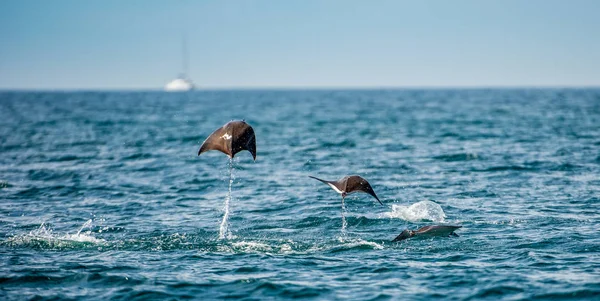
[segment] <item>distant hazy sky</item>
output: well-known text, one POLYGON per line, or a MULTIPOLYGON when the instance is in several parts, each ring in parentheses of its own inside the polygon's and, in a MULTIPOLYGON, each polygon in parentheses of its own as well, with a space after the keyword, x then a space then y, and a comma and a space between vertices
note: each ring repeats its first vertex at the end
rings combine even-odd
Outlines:
POLYGON ((190 56, 190 76, 200 88, 257 87, 362 87, 544 86, 600 86, 600 0, 582 1, 479 1, 313 1, 301 0, 279 1, 154 1, 148 0, 54 1, 2 0, 0 4, 0 89, 158 89, 181 72, 181 39, 186 34, 190 56))

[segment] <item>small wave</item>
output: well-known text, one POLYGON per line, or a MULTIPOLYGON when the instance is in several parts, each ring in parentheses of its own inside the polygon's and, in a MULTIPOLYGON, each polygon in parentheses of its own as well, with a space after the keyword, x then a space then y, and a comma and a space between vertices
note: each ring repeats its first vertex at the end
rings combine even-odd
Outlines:
POLYGON ((358 238, 349 239, 345 238, 339 238, 338 241, 341 244, 337 244, 331 248, 330 252, 334 253, 339 252, 350 250, 354 250, 359 249, 357 250, 365 249, 376 250, 380 250, 384 248, 384 246, 375 242, 365 240, 358 238))
MULTIPOLYGON (((178 139, 178 141, 183 142, 198 142, 198 143, 202 142, 203 138, 203 137, 195 135, 196 136, 184 136, 178 139)), ((173 139, 171 140, 176 140, 174 139, 173 139)))
POLYGON ((348 139, 343 139, 345 140, 335 142, 329 141, 328 141, 321 143, 321 147, 325 148, 336 147, 355 147, 356 145, 355 141, 348 139))
POLYGON ((444 132, 443 134, 439 135, 439 137, 444 137, 442 138, 451 137, 461 137, 461 135, 455 132, 444 132))
POLYGON ((585 300, 591 300, 598 297, 600 294, 600 289, 581 289, 573 290, 566 291, 560 292, 550 292, 539 294, 534 295, 529 298, 534 299, 539 299, 556 300, 567 299, 572 300, 576 299, 585 300))
POLYGON ((543 170, 546 171, 572 171, 577 170, 583 168, 583 166, 576 164, 567 162, 560 164, 549 162, 534 161, 532 162, 527 162, 521 165, 508 165, 494 166, 483 169, 475 170, 473 171, 484 172, 492 172, 515 171, 527 171, 534 172, 543 170))
POLYGON ((525 171, 530 170, 530 168, 522 166, 514 165, 506 165, 504 166, 495 166, 483 169, 475 170, 473 171, 484 172, 493 172, 512 171, 525 171))
POLYGON ((226 253, 250 253, 278 255, 289 254, 299 254, 329 252, 334 253, 355 250, 379 250, 384 249, 384 245, 379 243, 358 238, 340 237, 328 242, 323 241, 316 243, 305 243, 288 240, 267 241, 253 240, 245 240, 233 242, 229 241, 204 250, 206 251, 211 250, 226 253))
POLYGON ((398 218, 406 220, 412 222, 427 221, 438 222, 444 222, 446 216, 443 210, 440 205, 432 201, 425 200, 413 204, 409 206, 397 205, 392 205, 392 211, 390 212, 384 213, 384 216, 391 218, 398 218))
POLYGON ((269 242, 265 241, 252 241, 242 240, 244 241, 230 242, 226 242, 225 244, 217 245, 215 250, 219 252, 232 253, 258 253, 281 254, 287 254, 291 253, 296 252, 298 247, 295 242, 291 240, 281 241, 273 241, 269 242))
POLYGON ((32 197, 36 196, 40 193, 41 189, 35 187, 31 187, 31 188, 24 189, 16 193, 15 195, 21 197, 32 197))
POLYGON ((6 181, 0 181, 0 189, 13 187, 13 185, 12 185, 6 181))
POLYGON ((477 291, 471 297, 475 299, 487 298, 491 298, 493 299, 497 298, 510 296, 516 294, 524 293, 524 289, 519 287, 503 285, 496 285, 498 286, 488 287, 484 288, 477 291))
POLYGON ((204 185, 206 184, 215 182, 216 181, 212 178, 206 177, 201 178, 195 177, 193 179, 183 182, 187 185, 204 185))
POLYGON ((123 158, 121 159, 126 161, 129 160, 146 159, 153 157, 152 156, 152 154, 146 153, 137 153, 130 155, 123 158))
POLYGON ((375 242, 363 240, 364 239, 358 239, 355 241, 351 241, 347 246, 352 249, 357 248, 358 248, 362 249, 366 247, 366 248, 380 250, 384 248, 385 247, 381 244, 375 242))
POLYGON ((568 163, 564 163, 559 165, 556 167, 556 170, 561 171, 573 171, 582 168, 582 166, 577 164, 568 163))
POLYGON ((160 166, 154 167, 146 167, 148 166, 137 169, 136 169, 132 171, 139 172, 157 172, 161 171, 164 167, 160 166))
POLYGON ((436 156, 432 158, 434 159, 448 162, 467 161, 472 160, 476 160, 481 159, 479 155, 475 153, 459 153, 455 154, 451 154, 436 156))
POLYGON ((384 150, 388 152, 399 152, 407 150, 412 150, 414 147, 400 143, 394 142, 393 144, 389 144, 384 146, 384 150))
POLYGON ((509 218, 511 219, 498 220, 494 220, 488 221, 490 220, 475 221, 471 221, 471 223, 478 225, 509 225, 513 226, 521 224, 527 223, 527 220, 521 219, 509 218))
POLYGON ((35 181, 50 181, 71 180, 78 177, 77 173, 73 171, 66 170, 48 169, 40 169, 36 170, 32 170, 28 171, 28 178, 35 181))
POLYGON ((246 241, 242 241, 240 242, 236 242, 231 244, 231 246, 234 251, 249 252, 271 252, 273 251, 273 247, 265 243, 259 242, 246 241))
POLYGON ((75 155, 64 155, 66 156, 62 156, 55 158, 50 159, 49 162, 61 162, 74 161, 82 159, 84 159, 83 157, 79 157, 75 155))

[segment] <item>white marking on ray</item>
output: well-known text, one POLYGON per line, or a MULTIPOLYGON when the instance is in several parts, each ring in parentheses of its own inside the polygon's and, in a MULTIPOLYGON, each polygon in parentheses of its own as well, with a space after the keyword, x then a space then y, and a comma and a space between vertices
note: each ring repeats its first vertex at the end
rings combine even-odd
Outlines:
POLYGON ((344 193, 343 192, 339 190, 336 186, 330 183, 327 183, 330 187, 334 189, 336 192, 342 194, 340 193, 344 193))
POLYGON ((232 135, 230 135, 227 133, 226 133, 220 138, 222 138, 226 140, 230 140, 232 137, 232 135))

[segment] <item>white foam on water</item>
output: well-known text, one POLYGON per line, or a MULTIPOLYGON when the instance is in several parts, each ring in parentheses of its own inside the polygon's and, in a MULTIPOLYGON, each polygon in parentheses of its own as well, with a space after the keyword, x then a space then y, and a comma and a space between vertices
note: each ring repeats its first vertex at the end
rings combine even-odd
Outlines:
POLYGON ((102 239, 98 239, 92 236, 91 233, 92 219, 90 219, 84 223, 77 233, 75 234, 66 234, 58 238, 64 240, 69 240, 73 241, 82 242, 99 243, 105 241, 102 239), (89 229, 89 230, 85 232, 82 231, 87 228, 89 229))
POLYGON ((80 242, 94 243, 97 244, 105 242, 105 240, 103 239, 96 238, 92 236, 91 235, 91 231, 87 231, 89 232, 77 234, 71 235, 73 234, 67 234, 63 236, 57 238, 57 239, 64 240, 80 242))
POLYGON ((273 248, 267 244, 259 242, 246 241, 242 241, 240 242, 236 242, 232 244, 233 249, 238 251, 249 252, 272 252, 273 248))
POLYGON ((446 216, 443 210, 440 205, 432 201, 425 200, 413 204, 409 206, 397 205, 396 204, 392 205, 392 211, 384 213, 383 216, 391 218, 399 218, 408 221, 412 222, 425 221, 440 222, 444 222, 446 216))
POLYGON ((230 253, 248 253, 269 254, 276 255, 318 253, 326 251, 341 251, 355 249, 353 248, 379 250, 384 249, 384 244, 369 241, 359 238, 349 238, 343 239, 339 238, 333 241, 317 243, 310 246, 302 246, 291 240, 275 242, 253 241, 227 241, 220 245, 216 246, 217 252, 230 253))
POLYGON ((280 252, 283 253, 291 253, 293 250, 291 245, 287 244, 283 244, 280 249, 280 252))
POLYGON ((19 245, 25 245, 37 241, 44 241, 51 244, 56 247, 62 247, 67 246, 72 242, 77 242, 99 244, 106 242, 105 240, 93 237, 90 229, 89 231, 83 232, 84 228, 91 228, 92 222, 91 219, 85 222, 75 234, 71 234, 67 233, 62 235, 54 233, 52 229, 48 228, 45 223, 42 223, 39 228, 31 231, 27 234, 14 236, 7 240, 9 243, 19 245))
POLYGON ((283 254, 287 254, 295 252, 294 247, 293 249, 294 242, 288 239, 288 242, 280 245, 279 244, 275 245, 263 242, 253 241, 244 241, 234 242, 227 246, 222 246, 217 249, 220 251, 227 252, 262 253, 283 254))
POLYGON ((349 249, 362 246, 367 246, 372 248, 373 249, 383 249, 384 247, 383 245, 373 242, 358 238, 354 238, 356 239, 348 239, 341 241, 342 245, 337 247, 349 248, 349 249))
POLYGON ((364 241, 366 242, 362 243, 364 245, 368 245, 372 247, 374 248, 372 249, 376 249, 381 250, 379 249, 384 249, 384 245, 373 242, 364 241))

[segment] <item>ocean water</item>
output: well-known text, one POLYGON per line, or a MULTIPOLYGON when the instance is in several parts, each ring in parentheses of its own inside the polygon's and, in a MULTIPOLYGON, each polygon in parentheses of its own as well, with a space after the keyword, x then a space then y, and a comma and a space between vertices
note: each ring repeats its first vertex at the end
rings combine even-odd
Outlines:
POLYGON ((223 299, 260 300, 295 298, 361 300, 600 299, 600 89, 501 89, 437 90, 200 91, 191 93, 133 92, 0 92, 0 300, 68 300, 223 299), (215 151, 196 156, 200 144, 213 131, 232 119, 244 119, 256 130, 257 160, 241 151, 231 163, 226 155, 215 151), (343 212, 340 195, 308 175, 332 180, 356 173, 368 179, 385 206, 364 193, 347 196, 343 212), (432 237, 391 242, 402 230, 440 223, 461 225, 456 237, 432 237))

